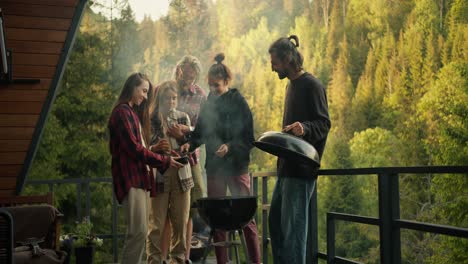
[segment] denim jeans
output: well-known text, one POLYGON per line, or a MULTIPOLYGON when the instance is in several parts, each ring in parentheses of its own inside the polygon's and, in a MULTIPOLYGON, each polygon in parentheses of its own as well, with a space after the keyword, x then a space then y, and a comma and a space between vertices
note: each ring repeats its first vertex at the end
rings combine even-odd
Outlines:
POLYGON ((274 264, 304 264, 306 261, 306 252, 309 215, 309 205, 315 185, 316 180, 308 178, 278 177, 271 202, 269 217, 269 226, 274 264))

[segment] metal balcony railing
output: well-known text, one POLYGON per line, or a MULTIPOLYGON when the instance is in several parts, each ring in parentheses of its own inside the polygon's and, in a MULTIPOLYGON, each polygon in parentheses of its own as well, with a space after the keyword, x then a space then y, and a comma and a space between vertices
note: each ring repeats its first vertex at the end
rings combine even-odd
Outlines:
MULTIPOLYGON (((464 228, 405 220, 400 218, 399 174, 414 174, 418 175, 429 174, 464 174, 468 174, 468 166, 429 166, 427 167, 399 167, 319 170, 319 177, 347 175, 378 175, 378 200, 379 218, 332 212, 327 212, 327 253, 318 251, 318 231, 317 224, 318 220, 317 199, 317 187, 312 196, 310 212, 309 234, 307 263, 318 263, 319 258, 325 260, 329 263, 358 263, 358 262, 335 255, 335 221, 344 221, 379 226, 380 254, 381 264, 401 264, 401 247, 400 234, 401 228, 464 238, 468 238, 468 229, 464 228)), ((26 184, 35 185, 49 185, 49 191, 53 192, 56 185, 71 184, 76 185, 77 198, 76 203, 76 215, 79 220, 85 215, 91 215, 90 183, 108 183, 111 188, 112 178, 78 178, 76 179, 52 180, 31 180, 26 184), (83 191, 85 202, 84 215, 82 208, 83 191)), ((250 173, 253 187, 253 192, 256 196, 261 192, 261 203, 260 207, 262 228, 261 233, 262 255, 262 262, 268 264, 269 247, 268 220, 269 205, 268 196, 269 191, 267 178, 276 176, 275 172, 250 173)), ((123 234, 117 234, 117 212, 118 204, 113 194, 111 219, 112 227, 112 234, 100 234, 99 237, 112 240, 112 251, 114 262, 118 262, 118 239, 123 238, 123 234)), ((257 223, 259 215, 257 213, 256 217, 257 223)))
MULTIPOLYGON (((335 255, 335 224, 337 220, 379 226, 380 258, 382 264, 401 264, 401 252, 400 229, 407 229, 459 237, 468 238, 468 229, 464 228, 405 220, 400 218, 399 174, 414 174, 418 175, 429 174, 464 174, 468 175, 468 166, 428 166, 426 167, 390 167, 372 168, 319 170, 319 177, 331 176, 360 175, 378 175, 378 202, 379 214, 378 218, 332 212, 328 212, 326 225, 327 237, 327 253, 318 251, 317 204, 317 184, 312 197, 310 212, 309 234, 307 263, 318 263, 319 258, 325 260, 329 263, 358 263, 358 262, 344 258, 335 255)), ((254 194, 259 194, 259 178, 262 183, 262 247, 263 263, 268 264, 268 246, 269 242, 267 224, 267 218, 269 206, 267 178, 275 175, 274 171, 269 173, 252 173, 254 194)))
MULTIPOLYGON (((84 216, 91 216, 91 192, 90 183, 107 183, 112 190, 112 178, 73 178, 71 179, 38 180, 30 180, 25 183, 28 185, 48 185, 49 192, 53 192, 55 188, 61 185, 75 185, 77 198, 76 201, 76 221, 81 221, 84 216), (84 215, 82 207, 83 200, 83 191, 84 193, 84 215)), ((113 190, 112 193, 111 225, 111 234, 98 234, 97 236, 103 239, 112 239, 112 248, 113 262, 118 263, 118 239, 123 239, 125 234, 119 234, 117 230, 117 217, 118 203, 113 190)), ((64 219, 68 218, 65 214, 64 219)))

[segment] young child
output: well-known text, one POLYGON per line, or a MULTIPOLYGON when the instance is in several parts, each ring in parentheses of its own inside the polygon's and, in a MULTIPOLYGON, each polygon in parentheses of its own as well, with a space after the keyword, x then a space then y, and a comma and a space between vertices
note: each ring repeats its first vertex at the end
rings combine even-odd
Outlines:
MULTIPOLYGON (((186 243, 186 228, 189 215, 190 205, 190 190, 194 185, 191 173, 190 165, 186 159, 185 161, 180 161, 186 165, 179 169, 169 169, 162 175, 155 172, 156 178, 151 197, 146 250, 148 258, 148 263, 161 263, 165 260, 161 248, 162 236, 165 226, 166 218, 168 218, 172 227, 172 241, 168 260, 172 263, 185 263, 186 243)), ((151 123, 153 135, 151 144, 155 144, 151 151, 158 152, 169 153, 179 150, 179 144, 175 138, 168 136, 167 130, 177 124, 181 124, 190 126, 190 120, 187 114, 176 110, 178 94, 177 85, 176 81, 166 81, 159 86, 155 99, 156 103, 155 110, 152 116, 151 123)))

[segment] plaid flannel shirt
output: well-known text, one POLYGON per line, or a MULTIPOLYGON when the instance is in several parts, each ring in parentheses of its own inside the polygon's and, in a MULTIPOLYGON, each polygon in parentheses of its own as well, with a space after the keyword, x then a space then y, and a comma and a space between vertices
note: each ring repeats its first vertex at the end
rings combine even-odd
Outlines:
MULTIPOLYGON (((189 116, 192 127, 195 127, 197 123, 199 117, 201 106, 206 102, 207 98, 205 91, 199 86, 194 84, 189 87, 190 88, 186 91, 179 92, 178 106, 177 109, 178 110, 185 113, 189 116)), ((198 149, 190 155, 189 161, 192 166, 198 164, 199 151, 198 149)))
POLYGON ((112 156, 112 174, 114 189, 118 202, 121 203, 131 187, 149 190, 153 184, 154 178, 151 171, 148 171, 147 165, 156 168, 162 173, 169 167, 169 158, 162 155, 156 154, 143 147, 138 116, 134 110, 127 104, 119 104, 113 110, 108 125, 110 136, 110 152, 112 156))

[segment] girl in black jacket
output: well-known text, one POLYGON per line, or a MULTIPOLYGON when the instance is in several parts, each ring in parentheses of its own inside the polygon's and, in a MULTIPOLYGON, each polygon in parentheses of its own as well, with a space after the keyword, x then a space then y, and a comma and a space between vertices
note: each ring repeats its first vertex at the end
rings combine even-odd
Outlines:
MULTIPOLYGON (((207 102, 203 106, 195 129, 191 135, 188 143, 182 146, 181 151, 193 151, 202 144, 206 144, 206 164, 208 197, 221 197, 226 195, 228 186, 232 196, 250 195, 250 178, 248 174, 248 167, 250 160, 250 152, 254 139, 252 114, 246 101, 237 89, 229 88, 229 84, 232 79, 232 74, 229 68, 222 63, 225 54, 218 54, 215 58, 216 63, 209 68, 208 79, 210 90, 207 102)), ((254 220, 243 229, 249 255, 252 263, 260 263, 260 253, 256 226, 254 220)), ((227 248, 216 247, 217 263, 227 263, 227 248)), ((226 232, 216 232, 214 238, 216 242, 226 240, 226 232)))

